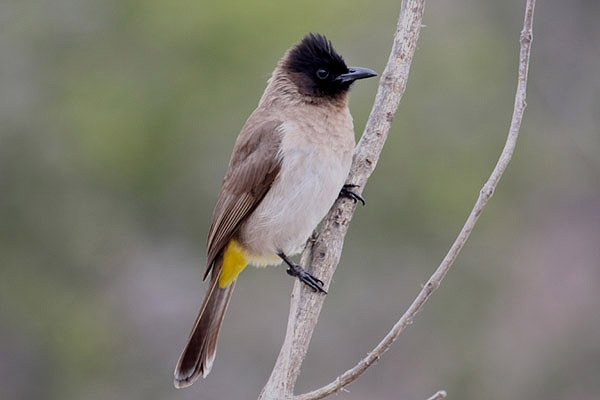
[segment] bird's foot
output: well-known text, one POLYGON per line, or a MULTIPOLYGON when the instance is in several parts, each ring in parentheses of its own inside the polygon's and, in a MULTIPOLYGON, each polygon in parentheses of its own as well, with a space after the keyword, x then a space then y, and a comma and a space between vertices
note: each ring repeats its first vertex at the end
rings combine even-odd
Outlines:
POLYGON ((342 189, 341 188, 340 195, 341 197, 345 197, 350 199, 355 203, 357 203, 357 200, 361 202, 363 206, 365 205, 365 201, 363 197, 353 191, 352 192, 352 188, 356 188, 360 185, 352 184, 345 184, 342 189))
POLYGON ((317 278, 312 275, 304 269, 300 265, 293 263, 283 252, 277 253, 281 259, 288 265, 287 272, 290 275, 298 278, 302 282, 311 288, 314 292, 321 292, 327 294, 327 293, 323 288, 324 282, 317 278))
POLYGON ((293 264, 288 267, 287 272, 289 275, 297 277, 299 280, 311 288, 313 291, 318 292, 327 293, 323 288, 324 282, 319 279, 315 277, 305 270, 298 264, 293 264))

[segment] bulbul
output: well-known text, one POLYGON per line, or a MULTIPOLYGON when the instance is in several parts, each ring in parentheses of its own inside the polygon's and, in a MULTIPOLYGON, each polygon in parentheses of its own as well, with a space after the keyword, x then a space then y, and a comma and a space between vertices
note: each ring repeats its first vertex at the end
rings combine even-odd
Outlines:
POLYGON ((305 242, 340 194, 363 200, 351 191, 352 185, 344 185, 350 169, 355 141, 352 118, 348 108, 349 89, 355 80, 377 76, 375 72, 367 68, 348 67, 326 38, 318 34, 309 34, 287 51, 276 67, 260 100, 258 106, 245 123, 236 141, 226 175, 219 193, 208 235, 206 272, 204 278, 211 274, 210 285, 185 347, 174 372, 174 385, 178 388, 189 386, 201 375, 206 378, 211 369, 215 356, 219 331, 239 273, 250 263, 257 266, 276 265, 285 262, 289 274, 297 277, 315 291, 325 292, 322 282, 291 261, 289 257, 300 252, 305 242))

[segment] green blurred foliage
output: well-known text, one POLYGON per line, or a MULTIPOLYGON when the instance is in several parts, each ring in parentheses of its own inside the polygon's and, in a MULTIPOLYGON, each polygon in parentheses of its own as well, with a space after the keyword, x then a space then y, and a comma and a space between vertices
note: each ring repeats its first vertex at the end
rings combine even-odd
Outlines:
MULTIPOLYGON (((237 133, 256 105, 272 69, 285 50, 309 31, 325 33, 349 63, 383 71, 399 11, 399 2, 317 1, 170 1, 8 0, 0 5, 0 399, 192 399, 255 398, 269 374, 284 334, 291 280, 277 268, 245 271, 226 319, 215 366, 209 378, 182 392, 171 388, 171 373, 202 297, 205 238, 214 201, 237 133)), ((600 105, 598 5, 597 1, 539 2, 536 15, 528 105, 515 158, 456 265, 426 309, 383 360, 341 396, 346 399, 425 398, 442 387, 455 399, 591 399, 600 396, 599 296, 600 177, 600 105)), ((298 387, 298 392, 327 382, 354 363, 384 335, 446 252, 503 147, 512 111, 523 2, 470 1, 462 2, 430 2, 407 88, 383 154, 365 192, 367 206, 358 210, 298 387)), ((363 130, 378 83, 374 80, 356 85, 350 102, 358 137, 363 130)))

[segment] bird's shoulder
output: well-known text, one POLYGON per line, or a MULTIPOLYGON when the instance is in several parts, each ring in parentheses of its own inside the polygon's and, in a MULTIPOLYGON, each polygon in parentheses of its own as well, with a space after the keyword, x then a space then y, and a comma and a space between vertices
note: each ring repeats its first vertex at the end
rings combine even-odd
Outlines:
POLYGON ((270 184, 269 176, 277 172, 280 165, 279 152, 283 136, 282 129, 283 122, 275 118, 260 118, 260 115, 253 114, 248 120, 242 129, 236 141, 224 182, 222 190, 238 194, 246 192, 262 192, 261 188, 255 187, 261 183, 270 184))

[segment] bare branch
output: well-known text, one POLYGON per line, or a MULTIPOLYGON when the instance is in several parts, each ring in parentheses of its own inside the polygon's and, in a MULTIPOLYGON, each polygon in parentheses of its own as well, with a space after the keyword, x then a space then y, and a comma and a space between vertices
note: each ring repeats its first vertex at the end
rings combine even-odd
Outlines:
POLYGON ((427 400, 441 400, 446 398, 447 394, 444 390, 441 390, 437 392, 432 396, 427 400))
MULTIPOLYGON (((421 26, 425 0, 403 0, 400 15, 391 53, 380 81, 374 105, 362 137, 355 150, 352 166, 348 182, 359 185, 354 191, 360 194, 375 167, 386 139, 397 108, 405 89, 412 60, 421 26)), ((321 310, 325 297, 314 293, 296 282, 293 289, 286 335, 278 359, 270 377, 259 397, 260 400, 275 399, 292 399, 293 389, 321 310)), ((303 255, 303 263, 310 262, 312 273, 322 279, 328 287, 341 255, 345 235, 356 205, 351 201, 340 198, 332 208, 326 218, 320 233, 314 240, 310 241, 303 255)))
POLYGON ((294 400, 307 400, 320 399, 331 393, 335 392, 355 380, 370 366, 377 361, 396 339, 405 328, 412 323, 414 317, 422 308, 431 295, 439 286, 467 240, 484 208, 491 197, 511 158, 515 148, 526 103, 526 89, 532 37, 532 29, 535 0, 527 0, 523 29, 520 36, 520 49, 518 81, 512 118, 506 143, 497 163, 488 180, 481 190, 478 198, 465 224, 444 259, 405 313, 384 338, 368 355, 355 366, 341 375, 328 385, 304 395, 296 396, 294 400))

